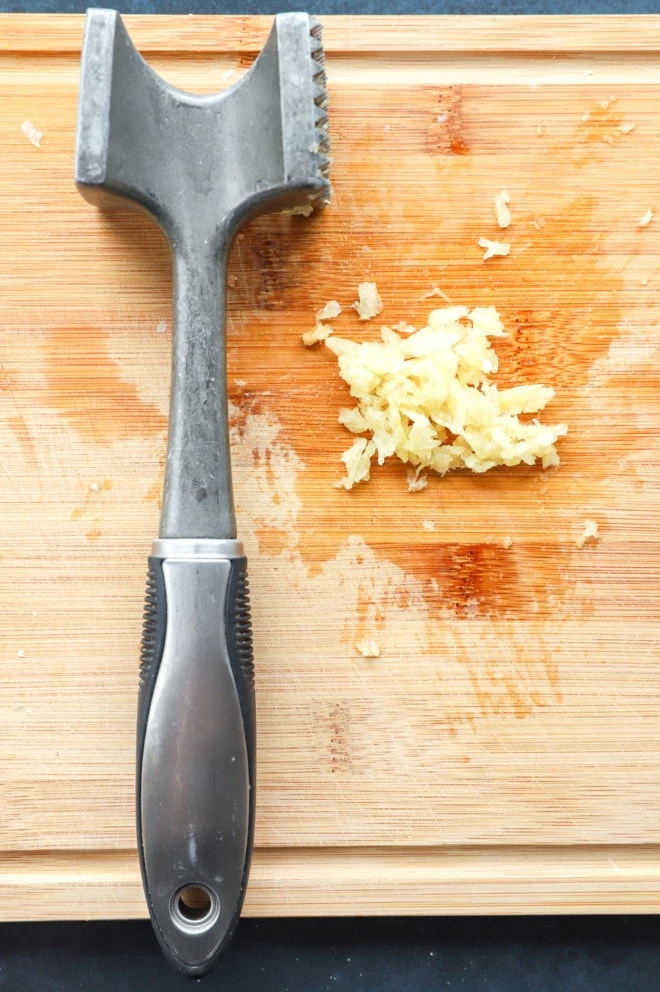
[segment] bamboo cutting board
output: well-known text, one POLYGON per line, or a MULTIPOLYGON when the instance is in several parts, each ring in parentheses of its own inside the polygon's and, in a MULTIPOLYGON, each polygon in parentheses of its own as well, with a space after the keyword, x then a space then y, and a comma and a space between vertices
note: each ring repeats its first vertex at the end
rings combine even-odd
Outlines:
MULTIPOLYGON (((256 850, 246 909, 251 914, 596 912, 660 910, 660 547, 656 527, 660 514, 660 18, 328 18, 326 25, 335 193, 331 208, 313 219, 263 217, 238 237, 230 267, 228 354, 237 513, 251 562, 258 681, 259 779, 256 850), (511 334, 498 345, 502 383, 540 381, 557 389, 544 419, 569 423, 558 470, 501 469, 480 477, 456 473, 409 494, 402 465, 386 465, 350 494, 334 487, 350 437, 336 421, 347 394, 331 354, 300 345, 317 307, 336 297, 345 308, 335 329, 357 339, 377 336, 381 320, 361 324, 350 307, 364 279, 376 281, 385 302, 381 321, 421 323, 439 299, 422 299, 435 284, 456 303, 497 306, 511 334), (510 256, 483 263, 478 237, 498 238, 492 198, 505 187, 511 196, 510 256), (575 542, 587 517, 598 521, 600 540, 579 551, 575 542), (353 647, 362 636, 378 640, 382 657, 364 660, 353 647), (646 228, 637 223, 648 208, 659 214, 646 228)), ((128 212, 105 216, 84 203, 71 185, 81 18, 6 16, 0 37, 0 587, 2 671, 0 751, 0 913, 4 919, 140 916, 145 914, 135 852, 133 800, 134 725, 145 558, 157 527, 165 446, 170 338, 170 266, 166 242, 151 221, 128 212), (38 149, 20 131, 25 119, 45 134, 38 149)), ((130 32, 154 68, 181 88, 206 92, 235 82, 265 41, 269 18, 127 18, 130 32)))

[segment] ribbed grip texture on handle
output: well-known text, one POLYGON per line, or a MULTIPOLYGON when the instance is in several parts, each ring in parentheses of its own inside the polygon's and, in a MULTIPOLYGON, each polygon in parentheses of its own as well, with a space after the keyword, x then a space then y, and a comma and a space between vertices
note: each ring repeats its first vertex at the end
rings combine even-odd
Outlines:
POLYGON ((148 560, 148 566, 143 619, 139 675, 137 743, 138 755, 141 751, 153 686, 162 654, 167 624, 167 604, 161 560, 151 556, 148 560))
POLYGON ((150 562, 148 568, 143 617, 139 680, 142 687, 149 676, 155 658, 159 640, 158 636, 159 618, 158 614, 159 596, 158 577, 161 568, 150 562))
POLYGON ((230 654, 238 661, 247 686, 250 690, 254 685, 254 663, 249 583, 245 559, 239 559, 232 570, 227 606, 226 624, 230 654))

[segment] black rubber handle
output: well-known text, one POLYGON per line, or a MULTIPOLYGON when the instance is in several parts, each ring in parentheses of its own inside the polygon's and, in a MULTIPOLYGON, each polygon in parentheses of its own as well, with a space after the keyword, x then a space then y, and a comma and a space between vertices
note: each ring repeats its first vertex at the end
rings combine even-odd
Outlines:
POLYGON ((138 849, 147 904, 157 937, 171 965, 188 976, 200 976, 209 972, 230 942, 241 911, 249 871, 254 829, 256 728, 252 639, 246 558, 150 558, 149 563, 143 632, 137 729, 137 771, 136 794, 138 849))

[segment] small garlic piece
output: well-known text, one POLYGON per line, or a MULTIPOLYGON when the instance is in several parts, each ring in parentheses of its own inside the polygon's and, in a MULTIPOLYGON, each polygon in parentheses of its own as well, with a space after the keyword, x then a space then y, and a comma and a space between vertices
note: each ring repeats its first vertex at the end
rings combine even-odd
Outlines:
MULTIPOLYGON (((420 301, 423 301, 432 297, 436 296, 441 298, 450 305, 452 301, 434 282, 431 290, 420 297, 420 301)), ((395 327, 396 330, 396 324, 395 327)))
POLYGON ((315 344, 326 340, 331 335, 333 330, 329 324, 317 323, 315 327, 310 331, 303 333, 302 340, 305 346, 310 347, 315 344))
POLYGON ((378 644, 375 640, 365 638, 355 643, 356 650, 365 658, 376 658, 380 656, 380 648, 378 644))
POLYGON ((310 203, 305 205, 297 205, 289 209, 283 210, 282 213, 287 216, 298 216, 309 217, 314 212, 314 208, 310 203))
POLYGON ((325 304, 325 306, 316 312, 316 319, 318 323, 324 320, 333 319, 341 313, 341 307, 337 300, 331 300, 325 304))
POLYGON ((29 120, 25 120, 21 126, 21 131, 30 142, 36 147, 40 147, 40 144, 45 132, 38 131, 29 120))
POLYGON ((421 475, 415 469, 409 468, 407 471, 407 481, 409 492, 416 492, 421 491, 428 486, 428 479, 426 475, 421 475))
POLYGON ((510 244, 504 242, 492 241, 482 236, 478 241, 478 245, 486 250, 483 256, 484 261, 496 256, 507 256, 510 252, 510 244))
POLYGON ((598 540, 598 525, 594 520, 588 519, 584 521, 584 530, 577 540, 575 545, 580 549, 582 549, 587 541, 592 540, 598 540))
POLYGON ((508 192, 503 190, 495 196, 495 212, 498 225, 503 229, 508 227, 511 222, 511 213, 508 206, 510 199, 508 192))
POLYGON ((364 282, 358 285, 358 295, 359 299, 353 305, 361 320, 368 320, 379 314, 383 308, 383 303, 377 289, 376 283, 370 282, 364 282))

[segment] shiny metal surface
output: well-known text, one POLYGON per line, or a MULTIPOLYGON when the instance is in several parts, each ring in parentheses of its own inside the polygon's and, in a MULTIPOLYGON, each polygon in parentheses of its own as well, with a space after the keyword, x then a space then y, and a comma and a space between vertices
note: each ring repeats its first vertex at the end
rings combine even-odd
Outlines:
POLYGON ((242 542, 237 540, 222 540, 165 539, 159 538, 152 542, 152 556, 158 558, 214 558, 231 559, 244 557, 244 547, 242 542))
POLYGON ((154 921, 166 942, 187 966, 198 966, 211 956, 231 924, 240 896, 247 847, 249 804, 248 756, 239 700, 225 645, 224 608, 231 565, 229 561, 169 560, 162 562, 168 610, 165 647, 152 700, 145 738, 141 779, 141 808, 145 869, 154 921), (198 924, 180 919, 175 898, 181 888, 190 885, 205 886, 217 901, 217 909, 198 924))
POLYGON ((236 532, 230 464, 226 383, 225 301, 227 256, 237 229, 255 215, 303 205, 321 205, 329 198, 327 117, 320 26, 304 12, 278 15, 264 48, 250 70, 232 88, 206 97, 178 91, 152 71, 134 47, 116 10, 90 9, 87 18, 82 64, 75 180, 82 195, 96 204, 107 205, 117 198, 126 199, 154 216, 168 236, 173 256, 173 339, 168 449, 160 530, 160 537, 235 538, 236 532))
POLYGON ((169 240, 173 259, 173 335, 168 449, 159 537, 153 553, 163 564, 150 565, 138 718, 139 827, 142 839, 145 889, 154 926, 176 966, 189 975, 200 975, 231 932, 241 904, 241 886, 247 875, 250 817, 249 788, 254 749, 254 696, 249 599, 244 567, 232 561, 243 554, 236 536, 228 432, 225 307, 227 256, 238 227, 259 214, 303 206, 321 206, 330 198, 327 100, 320 24, 303 12, 278 15, 261 55, 235 86, 213 95, 184 94, 160 78, 138 55, 116 10, 90 9, 87 16, 82 58, 75 177, 83 197, 100 206, 130 203, 154 216, 169 240), (184 886, 200 886, 210 894, 208 915, 187 914, 178 900, 184 886), (237 693, 228 651, 233 651, 241 692, 237 693), (231 616, 228 646, 225 616, 231 616), (233 601, 225 603, 229 587, 233 601))

